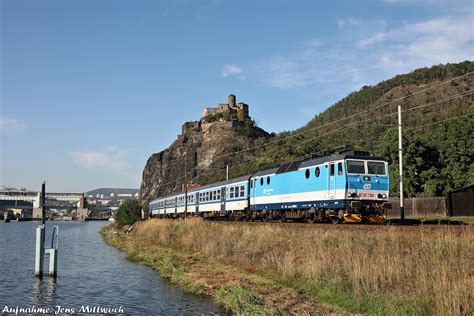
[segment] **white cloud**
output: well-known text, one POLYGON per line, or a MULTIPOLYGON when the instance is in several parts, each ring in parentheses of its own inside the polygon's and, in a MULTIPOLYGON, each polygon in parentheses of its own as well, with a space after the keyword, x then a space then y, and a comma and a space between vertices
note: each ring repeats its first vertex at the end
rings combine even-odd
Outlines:
POLYGON ((338 28, 342 30, 343 29, 347 27, 350 27, 359 26, 363 23, 357 19, 353 18, 354 17, 350 17, 348 18, 343 18, 345 19, 340 18, 337 20, 338 26, 338 28))
POLYGON ((224 78, 231 76, 238 75, 242 73, 242 70, 238 67, 236 65, 228 64, 226 65, 224 65, 222 69, 221 76, 224 78))
POLYGON ((379 19, 363 21, 352 18, 339 20, 340 25, 347 28, 341 38, 336 38, 332 41, 327 39, 324 44, 316 38, 311 38, 301 43, 300 50, 292 53, 273 57, 256 63, 253 67, 248 66, 250 72, 264 85, 281 89, 306 88, 318 88, 318 94, 331 92, 338 94, 359 89, 364 85, 370 85, 389 78, 397 74, 409 72, 417 68, 430 66, 442 63, 453 63, 474 59, 474 32, 471 12, 461 11, 456 11, 450 15, 391 27, 387 21, 379 19), (358 27, 353 28, 345 27, 350 24, 358 27))
POLYGON ((262 82, 267 86, 283 89, 300 88, 312 86, 328 87, 330 86, 335 87, 342 84, 348 83, 351 87, 354 85, 358 86, 361 76, 359 70, 346 60, 342 54, 338 54, 337 50, 327 49, 307 48, 290 56, 274 58, 261 63, 258 67, 258 74, 261 78, 262 82))
POLYGON ((321 40, 317 38, 311 38, 313 39, 309 39, 303 42, 303 45, 309 47, 320 47, 324 45, 324 42, 321 40))
POLYGON ((15 133, 26 128, 26 123, 17 119, 3 116, 1 117, 0 118, 0 131, 11 134, 15 133))
POLYGON ((409 24, 384 32, 380 32, 369 37, 360 40, 356 42, 356 47, 370 52, 372 56, 376 59, 377 66, 385 70, 407 71, 422 66, 429 66, 435 64, 453 62, 459 62, 465 60, 472 60, 474 57, 474 34, 472 18, 472 13, 442 17, 420 22, 409 24))
POLYGON ((126 151, 118 150, 112 147, 102 151, 77 151, 72 153, 74 163, 88 169, 99 169, 117 172, 124 171, 128 167, 128 163, 125 156, 126 151))

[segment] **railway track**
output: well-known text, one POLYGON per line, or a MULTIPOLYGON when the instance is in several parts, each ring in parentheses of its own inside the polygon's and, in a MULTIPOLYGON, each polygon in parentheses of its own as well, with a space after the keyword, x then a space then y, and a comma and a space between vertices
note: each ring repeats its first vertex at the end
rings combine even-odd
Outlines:
POLYGON ((280 227, 300 228, 307 229, 320 229, 318 228, 336 230, 356 230, 360 229, 369 230, 385 229, 388 227, 396 227, 402 229, 408 229, 406 230, 424 228, 432 230, 443 228, 451 227, 455 229, 469 227, 473 227, 474 225, 470 225, 459 221, 446 221, 448 220, 433 221, 405 220, 405 223, 400 223, 400 220, 389 220, 385 223, 344 223, 335 225, 331 223, 309 223, 293 221, 284 222, 278 221, 270 221, 266 222, 260 221, 233 221, 217 219, 212 219, 207 221, 232 225, 232 224, 243 225, 274 225, 280 227))

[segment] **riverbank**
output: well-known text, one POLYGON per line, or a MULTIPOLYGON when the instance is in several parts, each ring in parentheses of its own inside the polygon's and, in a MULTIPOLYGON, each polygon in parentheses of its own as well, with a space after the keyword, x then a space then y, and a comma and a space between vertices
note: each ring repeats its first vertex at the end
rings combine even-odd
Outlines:
POLYGON ((438 315, 457 314, 469 314, 474 312, 472 289, 474 285, 474 231, 472 226, 420 227, 361 226, 341 225, 282 225, 272 224, 252 225, 237 223, 204 222, 199 220, 173 221, 153 219, 137 223, 132 234, 125 234, 113 226, 109 226, 102 231, 107 242, 127 252, 130 260, 141 262, 158 270, 162 276, 179 285, 189 292, 212 296, 216 302, 227 310, 239 313, 341 313, 422 314, 438 315))

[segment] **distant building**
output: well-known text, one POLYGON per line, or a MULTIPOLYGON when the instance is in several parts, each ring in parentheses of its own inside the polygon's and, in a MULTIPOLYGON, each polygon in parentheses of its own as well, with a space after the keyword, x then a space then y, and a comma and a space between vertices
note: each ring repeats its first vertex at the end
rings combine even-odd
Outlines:
POLYGON ((110 197, 114 197, 115 195, 116 194, 112 192, 111 194, 110 192, 110 197))
POLYGON ((111 200, 105 199, 104 200, 100 200, 101 205, 106 206, 110 204, 111 200))
POLYGON ((15 217, 18 218, 26 219, 27 218, 32 218, 32 212, 34 211, 27 209, 12 209, 12 211, 15 217))
POLYGON ((120 193, 116 195, 119 197, 132 197, 132 194, 130 193, 120 193))

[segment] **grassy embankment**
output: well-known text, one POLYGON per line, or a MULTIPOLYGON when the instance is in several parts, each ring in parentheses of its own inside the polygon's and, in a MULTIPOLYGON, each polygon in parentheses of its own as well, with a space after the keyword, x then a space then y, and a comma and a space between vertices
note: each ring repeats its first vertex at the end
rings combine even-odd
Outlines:
POLYGON ((169 221, 155 219, 137 223, 133 234, 113 233, 115 227, 104 228, 103 234, 108 242, 128 252, 129 259, 142 262, 159 270, 161 275, 180 285, 189 292, 213 296, 217 303, 229 310, 242 313, 318 313, 326 313, 346 311, 356 313, 447 315, 474 314, 474 231, 472 226, 456 227, 420 227, 416 228, 383 226, 285 225, 253 225, 204 222, 199 220, 169 221))

